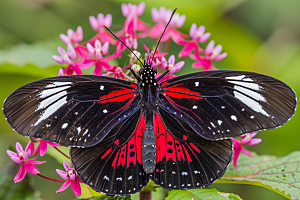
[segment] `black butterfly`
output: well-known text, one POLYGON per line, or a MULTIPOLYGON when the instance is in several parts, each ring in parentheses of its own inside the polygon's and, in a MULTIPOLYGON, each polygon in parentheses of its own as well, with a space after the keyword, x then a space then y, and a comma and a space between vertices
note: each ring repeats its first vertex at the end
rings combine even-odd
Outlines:
POLYGON ((141 190, 151 178, 157 185, 167 189, 188 189, 208 186, 221 177, 225 172, 232 159, 233 147, 231 138, 256 131, 276 128, 283 125, 293 116, 296 106, 296 96, 293 90, 286 84, 272 77, 252 72, 234 71, 208 71, 189 74, 181 76, 159 83, 158 82, 168 71, 155 80, 156 69, 151 67, 151 62, 147 62, 138 74, 132 71, 139 84, 109 77, 86 75, 66 76, 43 79, 26 85, 13 92, 4 102, 3 111, 8 122, 15 131, 22 135, 41 139, 71 147, 70 153, 71 161, 81 181, 97 191, 112 195, 122 195, 135 193, 141 190))

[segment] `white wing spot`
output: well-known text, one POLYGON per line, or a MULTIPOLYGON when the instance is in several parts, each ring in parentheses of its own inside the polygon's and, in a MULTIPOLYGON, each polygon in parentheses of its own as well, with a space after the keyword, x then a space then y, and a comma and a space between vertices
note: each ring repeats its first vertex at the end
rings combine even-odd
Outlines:
POLYGON ((221 106, 222 109, 225 109, 225 106, 221 106))
POLYGON ((244 107, 241 111, 245 111, 244 107))
POLYGON ((104 86, 102 84, 100 87, 100 90, 104 90, 104 86))
POLYGON ((52 125, 50 124, 46 124, 46 127, 50 127, 52 125))
POLYGON ((221 125, 222 124, 222 120, 218 120, 218 124, 221 125))
POLYGON ((231 119, 235 121, 237 121, 237 117, 235 115, 231 115, 231 119))
POLYGON ((254 116, 250 116, 251 119, 254 119, 254 116))
POLYGON ((117 180, 122 181, 122 177, 117 177, 116 180, 119 181, 117 180))
POLYGON ((131 180, 132 179, 132 175, 131 174, 128 178, 128 180, 131 180))
POLYGON ((172 171, 172 174, 176 174, 176 172, 174 171, 172 171))
POLYGON ((181 176, 188 175, 188 172, 182 172, 181 174, 183 175, 181 176))
POLYGON ((107 113, 108 112, 105 108, 103 111, 103 113, 107 113))
POLYGON ((109 181, 109 177, 108 177, 105 175, 103 179, 105 179, 109 181))
POLYGON ((200 171, 196 171, 195 169, 194 173, 196 174, 200 174, 200 171))
POLYGON ((194 104, 193 109, 197 109, 197 106, 195 105, 194 104))
POLYGON ((78 112, 73 113, 76 115, 78 115, 78 112))
POLYGON ((195 86, 199 86, 199 82, 195 82, 195 86))
POLYGON ((216 128, 216 127, 213 122, 211 122, 209 123, 213 126, 212 127, 216 128))
POLYGON ((61 128, 64 129, 68 126, 68 123, 64 123, 61 128))

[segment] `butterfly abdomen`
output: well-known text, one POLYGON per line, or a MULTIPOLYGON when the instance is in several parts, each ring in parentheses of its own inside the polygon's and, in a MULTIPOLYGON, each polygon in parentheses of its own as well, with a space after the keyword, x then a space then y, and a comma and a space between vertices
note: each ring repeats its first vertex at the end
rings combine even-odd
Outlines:
POLYGON ((145 131, 143 135, 142 144, 142 162, 144 171, 148 174, 154 172, 156 164, 156 143, 155 132, 154 132, 152 123, 149 121, 146 125, 145 131))

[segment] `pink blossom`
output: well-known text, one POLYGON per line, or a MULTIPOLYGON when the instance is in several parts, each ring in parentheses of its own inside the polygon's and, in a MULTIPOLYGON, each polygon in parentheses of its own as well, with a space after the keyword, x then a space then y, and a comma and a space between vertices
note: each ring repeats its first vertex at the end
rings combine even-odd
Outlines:
POLYGON ((168 61, 164 58, 166 57, 162 57, 162 68, 165 70, 170 70, 169 74, 173 74, 181 70, 181 69, 184 65, 185 62, 183 61, 181 61, 175 64, 175 56, 173 55, 171 55, 168 60, 168 61))
POLYGON ((130 80, 134 80, 128 76, 126 75, 128 74, 124 73, 124 70, 128 67, 122 68, 117 66, 119 65, 116 65, 111 68, 112 69, 107 70, 107 73, 101 75, 106 76, 110 76, 112 73, 112 77, 116 78, 120 78, 119 77, 124 80, 125 77, 130 80))
POLYGON ((94 44, 94 48, 90 43, 87 43, 87 49, 90 55, 94 56, 98 59, 102 59, 102 55, 105 54, 107 54, 109 46, 109 42, 107 41, 105 42, 103 46, 102 45, 100 41, 98 40, 96 40, 94 44))
POLYGON ((15 177, 14 178, 15 183, 20 181, 23 180, 28 170, 29 174, 30 173, 35 175, 39 173, 39 171, 35 165, 36 164, 42 164, 46 162, 47 161, 36 161, 35 162, 36 158, 30 159, 28 159, 29 155, 30 157, 34 151, 34 145, 32 141, 29 141, 24 151, 20 143, 18 142, 16 143, 16 147, 17 153, 13 152, 14 151, 7 150, 7 153, 10 158, 16 163, 18 164, 21 163, 21 166, 19 171, 15 177))
MULTIPOLYGON (((128 35, 130 34, 125 34, 125 36, 123 36, 119 39, 121 40, 130 48, 138 49, 137 48, 138 44, 137 42, 137 38, 136 36, 128 35)), ((117 41, 116 46, 116 52, 115 52, 119 57, 120 59, 121 57, 121 55, 123 51, 127 49, 125 45, 119 41, 117 41)))
MULTIPOLYGON (((165 28, 165 27, 169 20, 173 11, 169 9, 168 10, 163 7, 161 7, 158 11, 156 8, 152 8, 151 12, 153 20, 153 21, 157 23, 157 24, 153 26, 150 30, 143 33, 139 34, 140 37, 145 37, 149 35, 152 38, 159 38, 163 32, 165 28)), ((175 43, 180 44, 184 39, 188 37, 187 35, 180 32, 176 29, 182 27, 185 22, 186 16, 175 13, 170 23, 163 36, 162 37, 161 42, 165 42, 169 39, 171 38, 175 43)))
POLYGON ((63 171, 59 169, 56 169, 56 172, 65 180, 67 181, 63 183, 63 185, 55 192, 60 192, 65 190, 66 189, 71 185, 72 188, 74 192, 77 196, 80 196, 81 194, 80 180, 79 180, 78 176, 73 168, 71 168, 69 163, 66 160, 65 162, 64 160, 63 165, 66 171, 63 171))
POLYGON ((126 18, 124 26, 125 33, 130 33, 128 34, 134 35, 136 32, 136 30, 143 31, 147 30, 147 27, 148 25, 139 19, 137 18, 140 16, 144 13, 145 7, 145 2, 141 2, 139 5, 135 5, 130 3, 126 4, 124 2, 121 6, 121 9, 123 14, 126 18))
POLYGON ((76 52, 75 50, 71 44, 68 44, 68 51, 66 52, 62 47, 58 47, 58 52, 59 52, 61 56, 53 55, 52 58, 57 62, 60 64, 64 64, 65 63, 69 65, 72 64, 72 60, 76 59, 77 55, 76 56, 76 52))
POLYGON ((254 132, 250 134, 245 134, 240 137, 242 138, 241 140, 233 139, 234 150, 233 159, 233 164, 235 168, 236 169, 237 169, 236 162, 237 164, 237 160, 240 154, 240 152, 242 152, 246 155, 250 157, 254 157, 255 156, 250 154, 252 153, 248 150, 244 148, 244 145, 249 144, 247 145, 252 146, 260 143, 262 140, 258 138, 253 138, 257 133, 258 132, 254 132))
POLYGON ((223 59, 227 56, 227 53, 220 54, 220 53, 222 50, 222 45, 213 46, 215 45, 215 43, 213 39, 212 41, 210 41, 208 45, 206 47, 204 54, 207 55, 210 60, 214 60, 219 61, 223 59))
POLYGON ((109 27, 111 26, 112 22, 112 18, 111 14, 107 14, 105 17, 102 13, 99 13, 96 19, 94 16, 90 16, 89 19, 91 26, 93 30, 98 32, 92 39, 88 41, 89 43, 94 44, 94 42, 98 39, 103 43, 107 41, 111 44, 116 44, 116 42, 113 38, 112 34, 108 33, 104 27, 104 26, 109 27))
POLYGON ((60 68, 59 71, 58 76, 64 76, 64 72, 62 68, 60 68))
POLYGON ((71 44, 76 44, 81 41, 82 41, 83 37, 83 31, 81 26, 78 26, 76 31, 75 33, 72 29, 68 29, 67 34, 68 35, 62 34, 60 34, 60 37, 63 42, 68 45, 68 44, 73 43, 71 44))
POLYGON ((197 25, 194 23, 193 23, 190 29, 189 35, 190 35, 192 39, 201 43, 203 43, 207 41, 211 34, 209 33, 205 33, 205 28, 204 26, 200 26, 197 30, 197 25))
POLYGON ((47 150, 47 146, 48 144, 52 146, 61 146, 55 143, 53 143, 40 139, 41 140, 37 141, 39 144, 34 154, 32 155, 36 155, 39 151, 40 152, 40 156, 44 156, 46 154, 47 150))

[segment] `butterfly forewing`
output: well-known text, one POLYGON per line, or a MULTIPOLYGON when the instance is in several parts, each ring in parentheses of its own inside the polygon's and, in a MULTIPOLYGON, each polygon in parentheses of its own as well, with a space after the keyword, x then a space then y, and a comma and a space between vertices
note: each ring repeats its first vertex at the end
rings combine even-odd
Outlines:
POLYGON ((222 176, 225 172, 228 166, 231 161, 233 149, 231 140, 213 141, 206 140, 196 134, 182 119, 170 114, 165 110, 160 108, 156 114, 154 121, 154 129, 157 138, 156 142, 157 148, 157 161, 156 170, 152 176, 150 176, 156 184, 168 189, 187 189, 204 187, 211 184, 222 176))
POLYGON ((97 191, 112 195, 119 195, 132 194, 141 190, 148 182, 148 177, 145 173, 142 166, 141 155, 142 137, 145 129, 146 119, 143 112, 141 110, 137 110, 126 120, 115 127, 107 136, 103 141, 91 148, 71 148, 70 154, 72 163, 81 181, 97 191))
POLYGON ((133 83, 113 78, 97 76, 68 76, 66 77, 57 77, 44 79, 36 82, 30 83, 18 89, 7 98, 4 104, 4 114, 9 124, 19 133, 23 135, 35 138, 39 138, 67 146, 88 147, 96 144, 104 138, 110 130, 137 108, 138 102, 140 98, 137 92, 137 85, 133 83))
POLYGON ((266 129, 272 129, 280 126, 287 122, 294 114, 296 106, 296 96, 293 90, 284 83, 272 77, 251 72, 223 71, 210 71, 191 74, 177 77, 161 83, 162 89, 160 96, 161 106, 169 112, 183 119, 201 136, 206 139, 215 140, 239 136, 243 134, 266 129))

